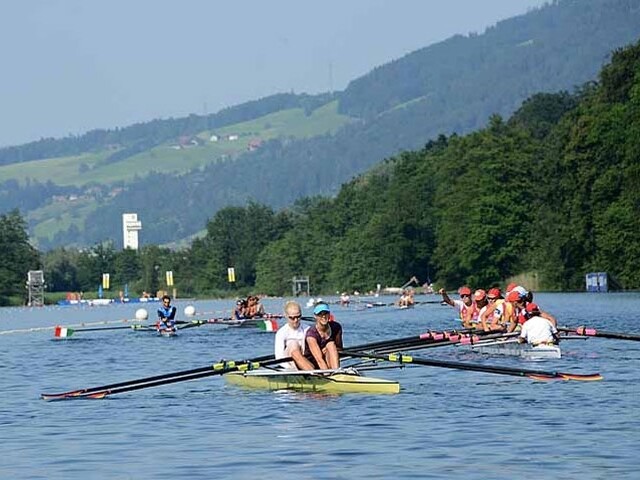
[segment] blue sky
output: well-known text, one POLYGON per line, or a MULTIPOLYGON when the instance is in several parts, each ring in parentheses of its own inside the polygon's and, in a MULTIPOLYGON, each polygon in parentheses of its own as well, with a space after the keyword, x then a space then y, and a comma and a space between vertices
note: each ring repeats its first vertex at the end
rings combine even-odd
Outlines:
POLYGON ((542 0, 164 0, 25 0, 0 2, 0 41, 3 46, 3 66, 0 78, 0 146, 13 145, 42 138, 81 134, 91 129, 121 127, 154 119, 216 112, 222 108, 280 92, 311 93, 343 89, 352 80, 377 66, 456 34, 481 33, 496 22, 545 4, 542 0))

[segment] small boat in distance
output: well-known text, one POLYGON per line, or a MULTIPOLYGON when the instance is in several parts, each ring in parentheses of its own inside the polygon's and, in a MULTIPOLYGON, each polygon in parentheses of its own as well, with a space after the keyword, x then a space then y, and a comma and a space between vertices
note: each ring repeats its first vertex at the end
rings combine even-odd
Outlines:
POLYGON ((394 394, 399 393, 400 385, 397 381, 363 376, 351 367, 346 369, 328 370, 294 371, 284 370, 280 371, 263 369, 241 372, 233 372, 224 375, 225 380, 229 383, 247 388, 252 388, 274 390, 292 390, 302 392, 336 394, 351 393, 374 394, 394 394))
POLYGON ((58 301, 56 305, 63 306, 105 306, 114 304, 133 303, 149 303, 158 302, 161 300, 156 297, 137 297, 133 298, 125 298, 121 299, 117 298, 116 299, 108 298, 86 299, 67 299, 58 301))

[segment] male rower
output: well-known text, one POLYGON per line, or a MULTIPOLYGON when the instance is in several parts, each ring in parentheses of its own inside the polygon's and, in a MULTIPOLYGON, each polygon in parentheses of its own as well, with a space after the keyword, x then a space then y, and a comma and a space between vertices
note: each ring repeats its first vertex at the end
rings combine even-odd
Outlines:
POLYGON ((336 369, 340 367, 340 359, 338 351, 343 348, 342 335, 342 327, 337 321, 330 321, 331 313, 329 307, 326 303, 320 303, 315 306, 313 311, 316 324, 308 329, 305 336, 305 349, 308 357, 313 364, 311 369, 336 369))
POLYGON ((527 342, 533 346, 557 344, 559 339, 558 335, 558 331, 554 325, 547 319, 541 316, 540 308, 534 303, 527 303, 525 311, 525 315, 527 319, 523 325, 518 340, 519 344, 527 342))
POLYGON ((280 364, 286 368, 294 370, 298 369, 305 370, 312 370, 314 367, 310 360, 304 357, 305 339, 305 335, 309 327, 301 325, 301 307, 296 301, 287 301, 284 307, 284 313, 287 323, 278 329, 275 336, 275 359, 291 357, 294 361, 280 364))
MULTIPOLYGON (((532 300, 533 294, 520 286, 517 286, 509 292, 506 298, 506 301, 512 303, 514 307, 514 314, 518 325, 524 324, 526 320, 526 307, 529 303, 533 303, 532 300)), ((540 310, 540 316, 547 319, 555 327, 557 327, 557 321, 554 316, 547 312, 540 310)))
POLYGON ((176 308, 175 306, 171 306, 171 299, 169 295, 164 295, 162 298, 162 305, 157 309, 158 320, 156 324, 156 329, 160 332, 175 332, 176 330, 175 322, 176 308))
POLYGON ((442 295, 443 302, 453 307, 457 310, 459 317, 465 328, 469 328, 473 325, 470 323, 477 319, 477 310, 475 307, 471 297, 472 292, 470 288, 466 285, 459 288, 458 293, 461 299, 451 299, 444 288, 441 288, 438 293, 442 295), (473 318, 475 313, 475 319, 473 318))

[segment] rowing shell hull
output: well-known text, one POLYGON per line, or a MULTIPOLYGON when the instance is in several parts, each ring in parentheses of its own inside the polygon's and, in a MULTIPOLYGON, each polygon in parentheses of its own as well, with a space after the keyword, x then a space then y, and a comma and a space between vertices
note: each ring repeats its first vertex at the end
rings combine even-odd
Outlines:
POLYGON ((248 388, 275 390, 292 390, 304 392, 337 394, 348 393, 381 394, 394 394, 399 393, 400 387, 399 383, 395 381, 370 377, 348 373, 337 373, 328 375, 308 374, 285 374, 279 373, 272 375, 257 372, 235 372, 224 375, 226 382, 248 388))
POLYGON ((559 346, 555 345, 548 345, 532 346, 528 344, 521 344, 513 342, 506 342, 503 344, 494 344, 485 346, 481 345, 474 345, 472 349, 478 352, 491 355, 501 355, 525 358, 529 360, 556 359, 561 358, 561 350, 559 346))

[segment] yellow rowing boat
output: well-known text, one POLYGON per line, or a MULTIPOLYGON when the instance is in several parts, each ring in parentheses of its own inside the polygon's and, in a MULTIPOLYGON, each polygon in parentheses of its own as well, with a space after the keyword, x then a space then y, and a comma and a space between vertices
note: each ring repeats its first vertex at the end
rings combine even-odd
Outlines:
POLYGON ((398 382, 390 380, 363 376, 353 369, 339 370, 289 371, 276 371, 259 369, 254 371, 226 373, 224 377, 228 383, 248 388, 253 388, 275 390, 292 390, 306 392, 338 394, 349 393, 378 394, 399 394, 400 386, 398 382))

